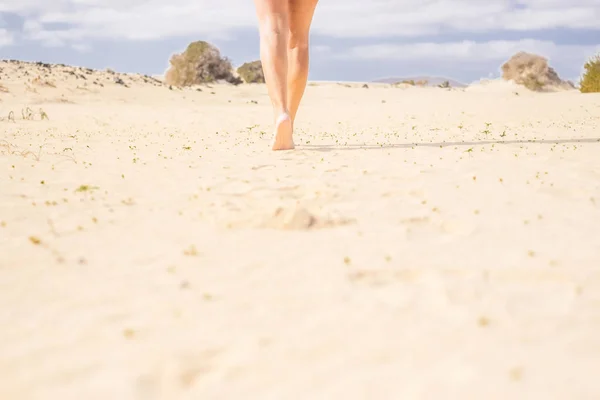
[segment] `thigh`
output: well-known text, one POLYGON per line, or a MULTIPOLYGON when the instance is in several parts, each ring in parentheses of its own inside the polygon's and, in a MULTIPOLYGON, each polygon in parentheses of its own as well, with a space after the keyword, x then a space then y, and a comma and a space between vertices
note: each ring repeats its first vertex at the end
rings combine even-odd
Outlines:
POLYGON ((262 20, 266 18, 281 17, 287 17, 289 12, 289 0, 254 0, 255 4, 256 10, 259 20, 262 20))
POLYGON ((318 1, 319 0, 287 0, 289 4, 289 14, 290 34, 300 37, 307 37, 309 32, 313 17, 318 1))

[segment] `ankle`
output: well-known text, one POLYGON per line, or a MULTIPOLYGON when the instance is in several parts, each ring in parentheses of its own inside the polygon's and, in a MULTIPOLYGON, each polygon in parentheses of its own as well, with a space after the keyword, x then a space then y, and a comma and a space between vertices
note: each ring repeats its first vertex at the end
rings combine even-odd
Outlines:
POLYGON ((277 120, 285 118, 286 116, 290 118, 291 120, 291 115, 289 111, 289 110, 282 108, 280 109, 276 109, 274 112, 275 119, 277 120))

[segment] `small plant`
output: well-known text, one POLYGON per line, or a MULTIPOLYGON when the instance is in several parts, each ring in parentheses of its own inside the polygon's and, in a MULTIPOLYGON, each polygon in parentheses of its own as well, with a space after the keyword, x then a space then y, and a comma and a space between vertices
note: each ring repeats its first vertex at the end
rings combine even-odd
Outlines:
POLYGON ((91 192, 91 191, 99 189, 99 187, 95 186, 86 185, 82 185, 75 189, 75 192, 80 193, 91 192))
POLYGON ((26 109, 22 109, 21 112, 23 121, 24 120, 33 120, 33 112, 28 106, 26 109))
POLYGON ((197 250, 196 246, 192 245, 191 244, 188 248, 183 250, 184 255, 189 256, 198 256, 199 254, 198 250, 197 250))
POLYGON ((587 61, 584 67, 585 71, 581 79, 580 84, 580 91, 583 93, 596 93, 600 92, 600 53, 587 61))

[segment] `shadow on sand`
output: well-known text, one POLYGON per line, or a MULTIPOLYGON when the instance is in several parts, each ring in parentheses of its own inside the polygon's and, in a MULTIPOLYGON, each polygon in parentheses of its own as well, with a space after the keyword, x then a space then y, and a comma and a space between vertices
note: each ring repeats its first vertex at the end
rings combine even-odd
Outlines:
POLYGON ((360 144, 338 145, 322 145, 298 144, 296 148, 299 150, 316 151, 321 152, 355 150, 369 150, 397 148, 428 147, 452 147, 459 146, 468 147, 495 144, 533 144, 550 145, 592 143, 596 143, 600 144, 600 138, 574 138, 570 139, 553 139, 531 140, 491 140, 456 142, 419 143, 381 144, 382 145, 360 144))

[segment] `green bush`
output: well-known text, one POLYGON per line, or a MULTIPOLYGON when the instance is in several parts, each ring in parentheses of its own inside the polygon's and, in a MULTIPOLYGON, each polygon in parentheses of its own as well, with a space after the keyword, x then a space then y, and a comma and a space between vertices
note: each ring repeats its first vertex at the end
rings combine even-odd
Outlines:
POLYGON ((585 71, 581 79, 580 84, 580 91, 583 93, 596 93, 600 92, 600 54, 595 56, 588 60, 584 66, 585 71))
POLYGON ((233 74, 233 68, 230 61, 226 57, 222 57, 218 49, 207 42, 201 41, 197 41, 188 45, 187 49, 182 54, 174 54, 170 60, 170 66, 165 75, 165 82, 170 85, 178 86, 182 87, 205 83, 209 83, 222 80, 235 84, 241 83, 241 80, 233 74))
POLYGON ((236 70, 238 74, 246 83, 265 83, 265 79, 261 61, 246 62, 236 70))

